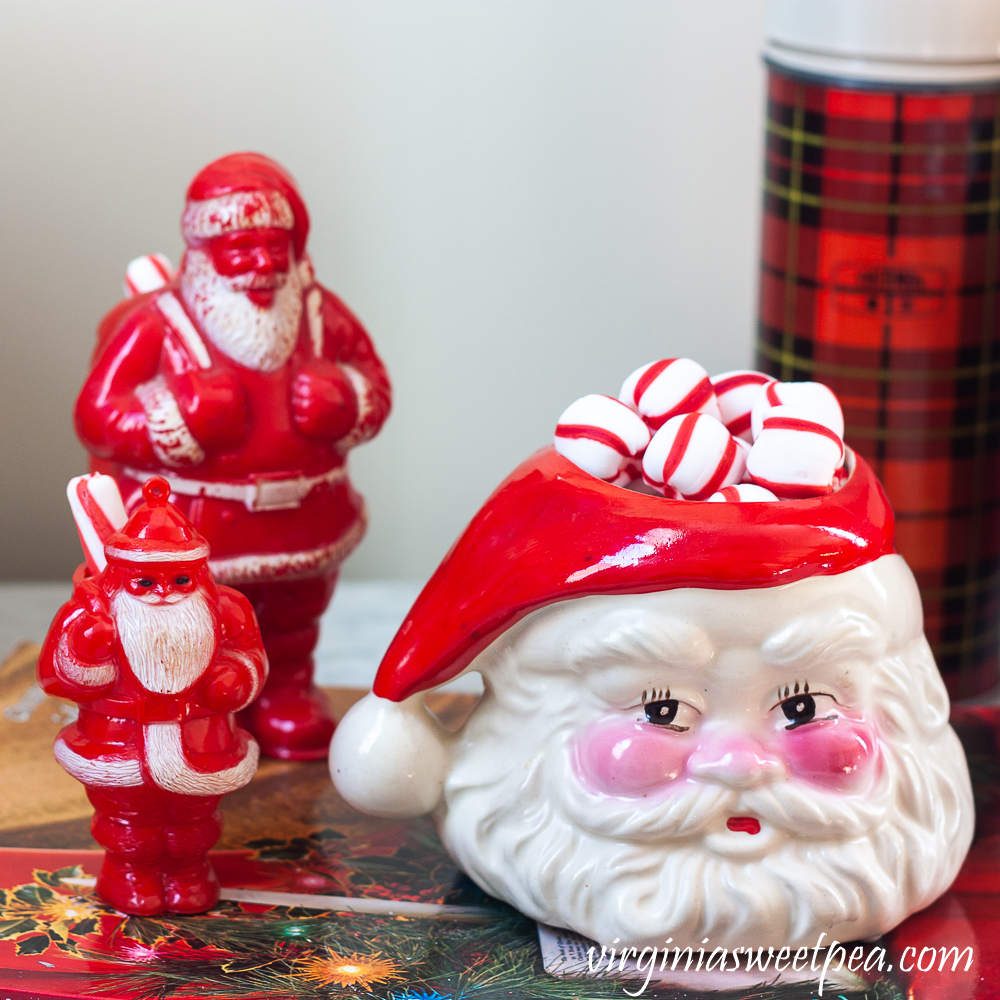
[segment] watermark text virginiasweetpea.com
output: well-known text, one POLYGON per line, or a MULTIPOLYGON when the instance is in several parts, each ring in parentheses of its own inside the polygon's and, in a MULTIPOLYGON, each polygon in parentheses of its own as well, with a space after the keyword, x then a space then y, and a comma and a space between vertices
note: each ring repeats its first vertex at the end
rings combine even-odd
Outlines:
MULTIPOLYGON (((839 972, 846 967, 852 973, 891 972, 893 967, 883 946, 854 944, 848 956, 848 946, 836 940, 824 945, 826 934, 821 933, 814 947, 802 946, 793 952, 790 948, 739 947, 732 949, 717 947, 709 951, 705 947, 710 939, 704 939, 700 948, 671 946, 672 938, 667 939, 663 948, 648 946, 644 948, 603 946, 598 957, 594 945, 587 952, 588 972, 613 972, 617 960, 619 973, 631 972, 632 964, 646 979, 637 991, 623 990, 628 996, 637 997, 644 992, 655 972, 681 971, 759 972, 763 981, 787 970, 801 974, 807 970, 817 974, 819 996, 823 995, 824 985, 831 972, 839 972)), ((960 950, 957 946, 925 947, 919 951, 914 947, 906 947, 899 958, 899 967, 904 971, 968 971, 974 960, 972 945, 960 950)))

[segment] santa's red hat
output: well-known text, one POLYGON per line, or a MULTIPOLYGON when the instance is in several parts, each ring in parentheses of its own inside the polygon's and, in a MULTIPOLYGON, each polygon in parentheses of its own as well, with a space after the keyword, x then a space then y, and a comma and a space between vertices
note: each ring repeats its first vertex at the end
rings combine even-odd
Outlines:
POLYGON ((670 500, 613 486, 587 474, 548 446, 524 462, 493 493, 452 548, 413 605, 381 663, 372 691, 378 696, 396 702, 452 679, 498 636, 534 610, 561 600, 600 594, 639 594, 683 587, 738 589, 780 586, 809 576, 841 574, 893 552, 894 518, 885 493, 867 462, 853 455, 853 471, 838 492, 821 498, 761 503, 713 503, 670 500))
POLYGON ((283 167, 262 154, 246 152, 231 154, 220 158, 203 168, 192 181, 187 192, 187 203, 182 218, 182 233, 189 244, 241 229, 262 228, 280 228, 292 231, 296 258, 302 259, 309 230, 309 216, 294 179, 283 167))
POLYGON ((207 561, 210 549, 207 542, 176 507, 168 502, 171 487, 164 477, 154 476, 146 481, 142 489, 144 501, 120 531, 111 535, 105 544, 105 554, 109 560, 120 564, 139 565, 154 563, 194 563, 207 561))

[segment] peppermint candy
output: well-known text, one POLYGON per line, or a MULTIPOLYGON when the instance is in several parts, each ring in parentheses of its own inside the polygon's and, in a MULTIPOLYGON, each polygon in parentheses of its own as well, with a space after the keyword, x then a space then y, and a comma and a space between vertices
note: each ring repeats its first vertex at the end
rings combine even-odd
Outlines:
POLYGON ((659 490, 671 487, 682 498, 688 500, 704 500, 725 486, 738 483, 744 472, 745 464, 744 451, 719 421, 704 413, 692 412, 672 417, 654 434, 643 456, 643 477, 645 482, 659 490))
POLYGON ((810 418, 826 426, 842 440, 844 432, 844 422, 842 410, 835 394, 825 385, 815 382, 784 382, 771 381, 757 397, 753 404, 751 415, 752 439, 756 441, 760 433, 764 418, 771 408, 778 406, 791 406, 808 414, 810 418))
POLYGON ((734 485, 727 486, 720 491, 715 493, 708 498, 708 502, 758 502, 777 501, 779 498, 769 490, 751 483, 741 483, 734 485))
POLYGON ((735 370, 712 376, 710 380, 719 406, 722 421, 732 435, 737 436, 748 442, 752 442, 751 427, 751 411, 764 386, 776 381, 768 375, 752 370, 735 370))
POLYGON ((616 485, 625 485, 638 475, 638 460, 650 442, 651 432, 641 418, 627 406, 610 396, 591 394, 574 401, 560 416, 554 435, 554 445, 557 452, 591 475, 616 485))
POLYGON ((783 499, 798 499, 825 495, 833 492, 837 470, 844 462, 844 447, 841 437, 829 427, 815 418, 811 412, 797 407, 780 405, 768 408, 761 421, 760 427, 749 456, 746 468, 754 483, 764 487, 783 499))
POLYGON ((704 368, 688 358, 661 359, 643 366, 632 373, 622 385, 618 400, 638 413, 653 430, 657 430, 674 416, 700 411, 720 420, 721 415, 709 377, 704 368))

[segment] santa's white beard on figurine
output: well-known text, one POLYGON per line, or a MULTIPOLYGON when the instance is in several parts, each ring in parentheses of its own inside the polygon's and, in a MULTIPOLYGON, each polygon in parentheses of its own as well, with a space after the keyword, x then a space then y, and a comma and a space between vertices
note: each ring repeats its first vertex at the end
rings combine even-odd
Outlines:
POLYGON ((819 935, 848 941, 879 935, 941 894, 954 878, 972 839, 973 811, 966 759, 948 720, 948 698, 924 637, 917 587, 901 556, 887 555, 839 575, 809 577, 784 586, 741 590, 674 589, 654 593, 582 597, 542 607, 509 629, 470 664, 484 676, 485 695, 459 734, 448 734, 425 712, 420 694, 398 703, 370 695, 348 715, 335 735, 331 767, 340 793, 359 809, 384 815, 413 815, 432 810, 445 844, 464 870, 486 889, 542 922, 574 929, 605 945, 697 946, 814 946, 819 935), (791 725, 782 701, 808 684, 816 721, 791 725), (652 727, 643 707, 651 703, 676 706, 672 727, 652 727))
POLYGON ((198 248, 188 248, 183 261, 180 286, 184 301, 212 343, 237 362, 254 370, 268 372, 275 371, 286 363, 297 343, 302 312, 302 278, 294 260, 286 274, 274 274, 264 283, 254 274, 231 277, 221 276, 215 269, 210 254, 198 248), (246 290, 257 287, 275 287, 275 295, 270 307, 260 308, 247 297, 246 290))
POLYGON ((148 691, 161 694, 176 694, 190 687, 204 674, 211 662, 216 648, 216 627, 209 604, 202 592, 198 591, 171 603, 151 604, 123 590, 113 600, 113 614, 120 641, 130 667, 142 686, 148 691))

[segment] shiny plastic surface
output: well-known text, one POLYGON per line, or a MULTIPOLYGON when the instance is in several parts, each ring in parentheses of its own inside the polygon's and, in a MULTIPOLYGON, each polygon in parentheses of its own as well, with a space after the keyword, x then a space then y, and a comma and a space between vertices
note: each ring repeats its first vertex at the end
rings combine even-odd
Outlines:
POLYGON ((347 451, 377 434, 390 409, 390 388, 385 369, 363 327, 337 297, 316 282, 305 250, 310 220, 293 179, 281 166, 258 154, 242 153, 221 158, 203 169, 189 186, 182 227, 188 246, 176 277, 162 289, 119 303, 100 324, 92 368, 75 407, 75 429, 92 456, 91 468, 115 477, 129 512, 135 507, 143 479, 155 472, 170 480, 173 501, 212 546, 211 568, 218 582, 242 589, 257 609, 272 669, 267 689, 246 718, 266 754, 295 760, 324 757, 334 723, 311 681, 318 619, 332 595, 339 565, 365 534, 365 505, 346 477, 347 451))
POLYGON ((75 575, 73 595, 55 616, 38 661, 38 681, 47 694, 77 702, 80 716, 56 737, 55 756, 62 766, 85 785, 95 811, 91 832, 107 853, 97 888, 112 905, 128 913, 199 912, 215 904, 219 886, 206 857, 221 832, 218 802, 224 793, 246 785, 256 770, 259 747, 235 722, 235 714, 259 693, 268 669, 254 612, 243 594, 215 583, 207 567, 208 546, 178 510, 167 502, 168 483, 155 477, 145 485, 145 499, 125 527, 107 542, 108 566, 95 578, 82 565, 75 575))

